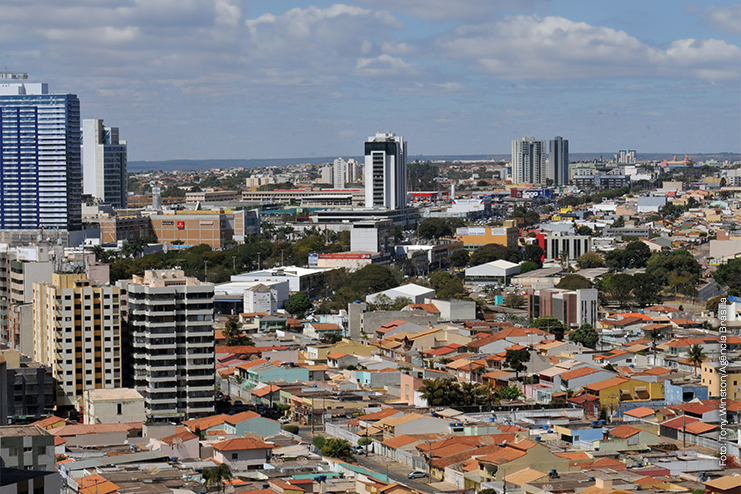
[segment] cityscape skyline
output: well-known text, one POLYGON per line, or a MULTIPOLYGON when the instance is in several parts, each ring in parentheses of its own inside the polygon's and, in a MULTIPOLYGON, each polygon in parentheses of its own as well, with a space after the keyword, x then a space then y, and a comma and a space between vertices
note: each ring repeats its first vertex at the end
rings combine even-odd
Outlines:
POLYGON ((48 82, 53 92, 78 94, 82 119, 103 118, 116 124, 127 138, 131 160, 272 158, 359 155, 357 143, 375 131, 392 130, 414 144, 409 155, 506 153, 511 141, 528 134, 540 138, 567 135, 572 153, 609 149, 638 149, 671 153, 739 152, 741 128, 738 94, 740 62, 741 7, 725 0, 704 7, 667 1, 620 4, 558 1, 492 2, 469 0, 452 7, 441 2, 366 0, 336 4, 329 2, 265 4, 235 0, 199 0, 178 6, 176 16, 168 1, 126 3, 122 0, 99 5, 78 1, 59 6, 42 0, 9 5, 1 22, 6 42, 5 70, 29 73, 31 82, 48 82))

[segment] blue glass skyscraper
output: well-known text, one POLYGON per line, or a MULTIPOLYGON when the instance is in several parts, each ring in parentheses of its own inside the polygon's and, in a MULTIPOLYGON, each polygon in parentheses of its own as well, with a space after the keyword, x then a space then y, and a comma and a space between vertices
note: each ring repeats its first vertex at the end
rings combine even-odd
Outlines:
POLYGON ((81 230, 81 149, 80 102, 75 94, 50 94, 46 83, 0 82, 0 230, 49 229, 81 230))

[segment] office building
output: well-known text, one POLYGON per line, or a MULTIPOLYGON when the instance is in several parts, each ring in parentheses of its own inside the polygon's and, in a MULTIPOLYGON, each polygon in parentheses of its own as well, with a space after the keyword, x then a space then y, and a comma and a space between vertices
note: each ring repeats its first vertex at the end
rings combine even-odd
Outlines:
POLYGON ((554 139, 550 140, 549 146, 549 154, 547 179, 550 179, 552 184, 557 186, 568 185, 569 181, 569 141, 558 136, 554 139))
POLYGON ((56 404, 56 384, 50 367, 33 361, 28 357, 15 350, 0 350, 0 423, 5 424, 16 423, 20 420, 34 420, 44 418, 52 413, 56 404))
POLYGON ((514 184, 526 183, 531 184, 545 184, 547 176, 546 157, 546 148, 545 141, 537 140, 533 137, 528 136, 520 140, 512 140, 512 171, 514 184))
POLYGON ((46 83, 2 82, 0 86, 0 175, 0 230, 24 230, 51 229, 81 230, 81 193, 80 102, 75 94, 50 94, 46 83))
POLYGON ((576 260, 582 255, 593 250, 593 237, 585 235, 575 235, 568 232, 545 232, 536 234, 536 239, 538 244, 544 251, 543 261, 546 262, 570 260, 576 260))
POLYGON ((346 183, 362 183, 364 178, 363 173, 363 165, 359 162, 354 159, 349 159, 346 164, 346 183))
POLYGON ((365 207, 370 208, 401 209, 406 206, 407 198, 407 144, 402 137, 391 133, 379 133, 374 136, 369 137, 365 145, 365 207))
POLYGON ((85 119, 83 123, 82 144, 83 193, 94 197, 117 208, 127 208, 127 142, 119 139, 119 129, 115 127, 105 127, 102 119, 85 119))
MULTIPOLYGON (((21 426, 0 426, 0 466, 7 468, 15 468, 23 470, 55 471, 55 455, 54 436, 37 425, 25 425, 21 426)), ((7 492, 3 488, 2 492, 7 492)), ((22 492, 30 492, 26 490, 22 492)))
POLYGON ((182 420, 214 414, 215 356, 213 320, 214 306, 214 285, 186 276, 181 269, 167 270, 146 270, 143 276, 136 275, 130 280, 117 281, 122 293, 122 316, 124 320, 125 346, 128 357, 126 364, 126 386, 135 389, 144 397, 144 406, 147 419, 154 421, 182 420))
POLYGON ((100 286, 88 279, 84 273, 54 273, 51 283, 33 283, 33 327, 34 341, 33 360, 51 366, 60 389, 57 399, 58 407, 78 407, 84 391, 90 389, 108 389, 121 387, 121 335, 120 288, 111 286, 100 286))
POLYGON ((334 159, 333 168, 333 187, 336 189, 344 189, 345 185, 345 181, 347 170, 347 162, 341 158, 334 159))

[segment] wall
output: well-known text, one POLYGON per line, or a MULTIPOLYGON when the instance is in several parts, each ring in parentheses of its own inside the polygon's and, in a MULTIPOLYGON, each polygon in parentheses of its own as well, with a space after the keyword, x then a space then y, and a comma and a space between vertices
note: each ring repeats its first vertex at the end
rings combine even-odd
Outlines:
POLYGON ((87 413, 84 414, 84 424, 101 424, 120 423, 143 422, 146 420, 143 397, 142 399, 102 400, 86 402, 87 413), (118 415, 118 406, 121 405, 122 413, 118 415))
POLYGON ((263 464, 267 462, 270 455, 270 452, 262 449, 256 450, 232 451, 226 451, 222 452, 218 450, 214 449, 214 459, 220 462, 228 464, 233 470, 247 470, 251 468, 262 467, 263 464), (237 459, 232 459, 233 453, 237 453, 237 459))

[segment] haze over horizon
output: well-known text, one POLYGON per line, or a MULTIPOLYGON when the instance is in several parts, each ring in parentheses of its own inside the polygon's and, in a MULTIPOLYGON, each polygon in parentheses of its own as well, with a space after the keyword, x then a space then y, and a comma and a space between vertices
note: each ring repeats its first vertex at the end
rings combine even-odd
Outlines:
POLYGON ((287 156, 358 156, 365 139, 377 131, 392 131, 409 141, 409 155, 508 155, 511 141, 529 135, 546 140, 560 135, 569 140, 572 153, 613 153, 626 147, 640 152, 668 149, 667 154, 741 152, 741 3, 719 0, 710 5, 674 1, 502 0, 349 0, 345 3, 261 2, 242 0, 111 0, 104 3, 87 0, 71 0, 62 5, 48 0, 11 0, 4 3, 0 35, 5 47, 3 65, 10 72, 29 72, 29 80, 49 83, 50 92, 72 92, 80 96, 82 118, 100 118, 121 129, 121 138, 129 142, 129 160, 281 159, 287 156))

